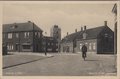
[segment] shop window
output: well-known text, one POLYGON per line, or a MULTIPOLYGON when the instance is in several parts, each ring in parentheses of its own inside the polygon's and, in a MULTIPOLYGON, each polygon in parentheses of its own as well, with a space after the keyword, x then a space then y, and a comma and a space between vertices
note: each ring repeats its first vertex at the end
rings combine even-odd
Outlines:
POLYGON ((9 50, 13 50, 13 45, 9 44, 7 46, 8 51, 9 50))
POLYGON ((89 44, 89 50, 93 49, 92 48, 92 44, 90 42, 89 44))
POLYGON ((23 45, 23 49, 30 49, 31 46, 29 45, 23 45))
POLYGON ((80 44, 80 51, 82 48, 82 44, 80 44))

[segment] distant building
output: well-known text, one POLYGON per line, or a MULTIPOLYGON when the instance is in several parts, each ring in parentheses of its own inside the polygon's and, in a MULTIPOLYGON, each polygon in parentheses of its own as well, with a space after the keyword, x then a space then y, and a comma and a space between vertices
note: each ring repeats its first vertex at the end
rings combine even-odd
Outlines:
POLYGON ((43 52, 46 52, 44 51, 49 52, 58 52, 58 42, 55 38, 46 36, 43 37, 43 43, 42 41, 43 46, 43 50, 44 48, 43 52))
POLYGON ((114 35, 114 40, 115 38, 114 43, 114 50, 115 48, 114 52, 117 53, 117 4, 114 4, 113 9, 112 7, 112 12, 113 12, 115 17, 114 20, 114 32, 115 30, 114 35))
POLYGON ((3 31, 2 33, 3 35, 3 44, 7 45, 7 50, 10 52, 38 52, 42 51, 42 35, 43 37, 42 32, 43 32, 37 25, 30 21, 23 23, 4 24, 3 25, 3 29, 2 27, 3 31))
POLYGON ((58 43, 58 52, 60 50, 60 46, 61 36, 61 28, 58 27, 58 25, 54 25, 51 29, 51 31, 50 36, 56 39, 57 39, 58 43))
POLYGON ((90 52, 99 54, 103 53, 105 54, 109 53, 113 53, 114 49, 114 33, 107 25, 107 21, 105 21, 105 25, 103 26, 98 27, 89 29, 88 30, 86 26, 84 26, 84 30, 82 26, 81 31, 73 33, 69 35, 68 35, 62 39, 61 44, 61 52, 81 52, 81 49, 84 43, 87 47, 89 53, 90 52))
POLYGON ((61 42, 61 52, 67 52, 67 53, 71 52, 75 53, 76 51, 75 52, 76 44, 76 39, 79 33, 80 32, 71 33, 73 34, 68 34, 68 33, 67 31, 67 36, 62 39, 61 42))

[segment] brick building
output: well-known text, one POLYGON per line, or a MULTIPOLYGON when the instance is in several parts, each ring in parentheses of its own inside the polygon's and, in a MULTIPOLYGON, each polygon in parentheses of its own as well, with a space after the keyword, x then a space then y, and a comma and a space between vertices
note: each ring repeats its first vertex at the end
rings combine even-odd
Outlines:
POLYGON ((43 32, 37 25, 30 21, 23 23, 4 24, 3 25, 3 33, 2 31, 3 35, 3 44, 7 46, 7 50, 10 52, 13 52, 11 51, 16 52, 38 52, 42 51, 42 35, 43 37, 42 32, 43 32))
POLYGON ((113 53, 114 49, 114 33, 107 25, 107 21, 105 21, 105 25, 104 26, 100 26, 95 28, 87 29, 86 25, 85 27, 84 25, 84 30, 82 26, 81 31, 77 32, 71 34, 66 36, 66 37, 62 39, 61 46, 61 51, 64 52, 81 52, 81 49, 84 43, 87 47, 89 53, 90 52, 91 52, 99 54, 104 53, 104 54, 107 53, 113 53))
POLYGON ((46 52, 44 51, 49 52, 58 52, 58 42, 55 38, 47 36, 44 36, 43 39, 42 43, 43 45, 43 52, 46 52))

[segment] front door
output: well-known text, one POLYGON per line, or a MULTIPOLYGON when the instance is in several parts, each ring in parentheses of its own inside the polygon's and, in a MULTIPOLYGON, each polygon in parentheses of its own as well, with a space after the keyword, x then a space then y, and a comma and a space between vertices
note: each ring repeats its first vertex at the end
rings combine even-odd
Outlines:
POLYGON ((16 51, 19 51, 19 44, 16 44, 16 51))

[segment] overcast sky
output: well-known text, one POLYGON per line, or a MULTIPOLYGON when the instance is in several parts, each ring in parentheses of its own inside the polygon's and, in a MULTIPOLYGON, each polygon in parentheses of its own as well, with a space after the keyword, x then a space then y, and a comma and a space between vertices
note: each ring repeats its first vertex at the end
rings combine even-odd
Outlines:
POLYGON ((68 34, 75 32, 75 28, 76 29, 79 31, 82 26, 86 25, 88 27, 86 28, 91 28, 100 26, 104 25, 104 21, 108 21, 108 25, 113 31, 114 25, 114 14, 111 12, 114 5, 113 3, 109 4, 84 4, 86 3, 82 4, 73 4, 71 3, 67 4, 61 3, 63 4, 52 4, 46 3, 48 4, 7 4, 3 6, 3 22, 4 24, 13 23, 18 23, 25 22, 29 21, 29 20, 33 22, 37 25, 45 32, 47 32, 48 36, 50 33, 50 29, 53 25, 57 24, 61 29, 62 35, 63 38, 65 36, 68 31, 70 33, 68 34))

